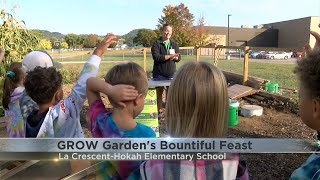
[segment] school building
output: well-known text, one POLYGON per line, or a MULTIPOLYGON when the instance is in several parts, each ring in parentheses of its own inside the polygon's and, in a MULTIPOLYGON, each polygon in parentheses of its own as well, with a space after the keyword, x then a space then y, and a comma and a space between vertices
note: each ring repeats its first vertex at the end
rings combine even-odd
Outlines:
MULTIPOLYGON (((229 27, 229 38, 230 36, 229 45, 232 46, 241 46, 268 47, 293 48, 301 48, 307 43, 311 44, 313 47, 315 43, 315 39, 309 34, 309 29, 320 33, 320 16, 311 16, 308 17, 272 23, 253 26, 251 29, 247 26, 243 26, 240 28, 229 27)), ((228 27, 206 26, 205 28, 210 35, 209 37, 211 41, 221 45, 227 45, 227 41, 228 27)))

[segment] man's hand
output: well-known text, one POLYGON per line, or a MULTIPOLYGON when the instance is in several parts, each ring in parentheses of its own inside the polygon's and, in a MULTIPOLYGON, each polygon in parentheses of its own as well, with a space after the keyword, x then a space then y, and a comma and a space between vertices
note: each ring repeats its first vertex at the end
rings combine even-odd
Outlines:
POLYGON ((179 54, 177 53, 178 54, 165 55, 165 59, 168 60, 174 60, 179 58, 179 54))
POLYGON ((175 53, 177 54, 174 54, 174 56, 172 60, 178 60, 180 54, 179 53, 175 53))
POLYGON ((108 33, 104 38, 97 46, 98 47, 94 50, 93 54, 96 55, 100 57, 104 54, 106 50, 111 44, 116 42, 116 40, 117 40, 115 35, 111 33, 108 33))
POLYGON ((110 90, 107 95, 116 103, 120 106, 122 107, 126 107, 124 101, 128 101, 136 99, 138 96, 139 95, 137 90, 135 90, 135 87, 130 85, 122 85, 118 84, 120 85, 111 86, 110 90))

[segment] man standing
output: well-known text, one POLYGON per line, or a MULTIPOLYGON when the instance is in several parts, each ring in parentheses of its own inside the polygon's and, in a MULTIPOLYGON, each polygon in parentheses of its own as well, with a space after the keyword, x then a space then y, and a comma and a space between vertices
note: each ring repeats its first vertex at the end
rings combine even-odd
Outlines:
MULTIPOLYGON (((153 70, 153 76, 154 80, 161 80, 172 79, 174 74, 176 70, 176 65, 175 63, 180 61, 181 57, 179 53, 179 47, 178 45, 174 40, 170 39, 172 34, 172 27, 168 24, 164 24, 162 30, 162 37, 161 37, 153 44, 151 49, 152 55, 154 61, 153 70)), ((162 101, 163 87, 157 87, 156 90, 157 94, 157 98, 158 112, 161 113, 162 111, 162 101)), ((166 93, 167 95, 167 91, 166 89, 166 93)))

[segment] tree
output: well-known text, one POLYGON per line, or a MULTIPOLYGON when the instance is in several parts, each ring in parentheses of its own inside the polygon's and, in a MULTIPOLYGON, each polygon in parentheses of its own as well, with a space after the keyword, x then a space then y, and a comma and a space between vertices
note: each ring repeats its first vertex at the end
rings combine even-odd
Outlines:
POLYGON ((160 35, 162 30, 162 26, 167 23, 171 25, 173 29, 173 34, 174 38, 180 46, 187 46, 194 45, 193 31, 193 25, 194 17, 192 13, 190 13, 189 9, 182 3, 177 6, 168 5, 161 11, 165 14, 159 18, 159 24, 157 25, 157 29, 158 35, 160 35))
POLYGON ((50 40, 45 39, 41 39, 38 44, 37 47, 37 49, 41 49, 45 50, 52 49, 52 45, 50 41, 50 40))
POLYGON ((78 47, 79 48, 83 46, 84 38, 82 35, 77 35, 72 33, 67 35, 64 38, 70 48, 74 48, 78 47))
POLYGON ((148 29, 142 29, 138 31, 137 35, 133 40, 134 44, 139 45, 143 45, 145 47, 151 47, 154 42, 157 38, 157 34, 152 30, 148 29))
POLYGON ((68 49, 68 44, 66 42, 62 42, 61 44, 61 48, 64 49, 68 49))
POLYGON ((7 13, 3 10, 1 10, 0 15, 1 20, 2 24, 0 24, 0 46, 4 48, 6 52, 5 51, 5 56, 0 67, 0 76, 3 76, 7 67, 13 62, 17 61, 21 61, 26 54, 31 51, 35 48, 39 41, 37 37, 29 30, 26 29, 24 21, 17 20, 12 14, 7 13))
POLYGON ((202 16, 198 19, 197 26, 195 28, 195 32, 194 41, 195 45, 199 46, 203 46, 208 44, 208 31, 205 27, 204 25, 205 25, 204 17, 202 16))
POLYGON ((100 39, 98 35, 94 34, 89 34, 91 35, 88 35, 84 41, 84 47, 89 48, 94 48, 99 41, 100 39))

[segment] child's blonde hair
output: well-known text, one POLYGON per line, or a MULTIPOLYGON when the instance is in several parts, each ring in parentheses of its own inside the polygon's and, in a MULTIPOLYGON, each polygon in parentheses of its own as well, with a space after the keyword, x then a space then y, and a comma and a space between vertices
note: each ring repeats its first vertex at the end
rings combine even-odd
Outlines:
POLYGON ((228 105, 227 84, 224 75, 217 67, 205 62, 190 62, 183 65, 178 71, 170 86, 167 99, 166 110, 167 110, 166 115, 167 129, 170 136, 175 137, 199 137, 203 138, 218 137, 222 137, 225 135, 227 127, 228 111, 228 105))

